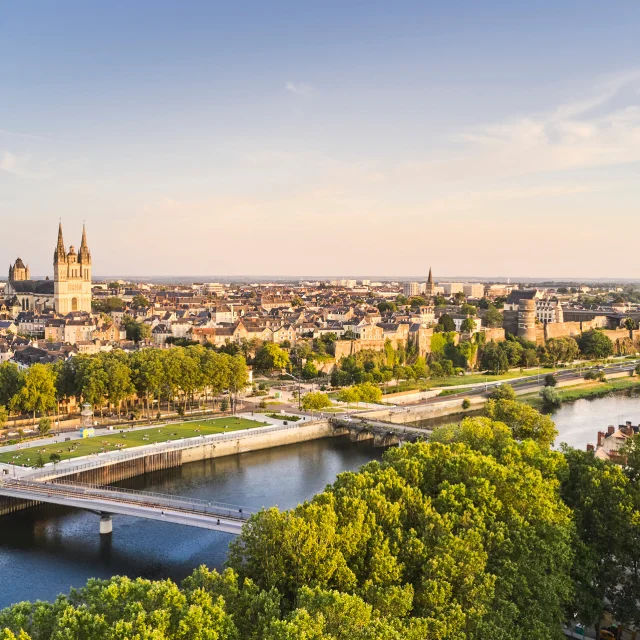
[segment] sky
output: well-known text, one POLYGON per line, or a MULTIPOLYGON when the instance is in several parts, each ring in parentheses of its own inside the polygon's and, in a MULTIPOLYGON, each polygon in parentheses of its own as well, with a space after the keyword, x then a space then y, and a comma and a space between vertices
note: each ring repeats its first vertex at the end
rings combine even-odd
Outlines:
POLYGON ((640 2, 628 1, 403 1, 244 2, 136 0, 36 0, 16 3, 0 0, 0 265, 21 257, 36 275, 50 275, 59 219, 63 223, 66 243, 78 246, 85 220, 96 275, 364 275, 425 277, 431 265, 435 275, 640 278, 637 244, 640 227, 640 2))

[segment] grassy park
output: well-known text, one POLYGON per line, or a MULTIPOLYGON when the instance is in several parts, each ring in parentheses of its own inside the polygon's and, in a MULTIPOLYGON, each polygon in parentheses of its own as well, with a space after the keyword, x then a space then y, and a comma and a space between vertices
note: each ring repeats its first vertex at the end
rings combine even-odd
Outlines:
POLYGON ((61 460, 65 460, 105 452, 120 451, 134 447, 177 440, 186 438, 254 428, 265 425, 266 423, 233 416, 220 418, 156 426, 139 430, 127 429, 110 432, 103 430, 97 431, 95 436, 89 438, 64 441, 64 436, 58 436, 58 442, 43 446, 34 446, 17 450, 0 452, 0 463, 14 464, 31 467, 36 465, 40 454, 45 463, 49 461, 49 456, 55 453, 59 454, 61 460))

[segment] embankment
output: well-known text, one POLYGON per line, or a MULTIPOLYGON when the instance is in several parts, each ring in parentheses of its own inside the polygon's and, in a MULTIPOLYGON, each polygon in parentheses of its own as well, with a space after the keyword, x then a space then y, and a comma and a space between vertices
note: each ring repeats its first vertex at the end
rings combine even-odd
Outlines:
MULTIPOLYGON (((178 441, 160 451, 150 449, 146 447, 137 454, 133 449, 126 453, 129 458, 122 460, 122 456, 105 456, 97 459, 93 458, 87 462, 66 467, 60 465, 57 470, 50 470, 39 476, 40 480, 57 479, 99 485, 106 485, 150 472, 181 466, 186 463, 215 458, 339 435, 335 431, 326 419, 297 425, 246 430, 210 437, 199 442, 183 445, 178 441)), ((33 501, 28 503, 12 499, 0 497, 0 515, 17 511, 34 505, 33 501)))

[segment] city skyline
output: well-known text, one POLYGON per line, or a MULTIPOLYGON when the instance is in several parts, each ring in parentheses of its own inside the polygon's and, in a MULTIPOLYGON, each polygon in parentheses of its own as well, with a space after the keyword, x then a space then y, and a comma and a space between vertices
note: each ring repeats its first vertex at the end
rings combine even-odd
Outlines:
POLYGON ((475 277, 639 279, 634 251, 617 251, 613 260, 598 259, 605 243, 614 246, 639 233, 637 168, 640 158, 640 50, 635 32, 640 6, 622 2, 606 7, 573 2, 516 8, 504 2, 481 7, 465 2, 454 8, 406 1, 392 13, 379 4, 312 7, 283 2, 274 8, 254 3, 241 8, 193 2, 188 13, 172 2, 91 6, 70 2, 63 19, 54 6, 6 8, 0 28, 0 77, 5 98, 0 105, 0 204, 5 238, 0 254, 6 265, 21 257, 35 274, 50 275, 50 238, 61 216, 66 229, 77 229, 86 219, 99 274, 181 277, 197 274, 278 276, 367 274, 413 278, 433 265, 436 274, 468 273, 475 277))

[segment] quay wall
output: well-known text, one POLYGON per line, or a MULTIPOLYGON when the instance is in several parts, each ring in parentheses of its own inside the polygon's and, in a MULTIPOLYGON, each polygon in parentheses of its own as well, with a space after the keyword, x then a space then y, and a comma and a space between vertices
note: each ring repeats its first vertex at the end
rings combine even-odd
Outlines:
MULTIPOLYGON (((279 431, 249 433, 245 431, 237 431, 238 437, 217 441, 209 441, 186 448, 142 455, 129 460, 109 462, 108 458, 104 459, 104 465, 84 470, 69 469, 70 473, 65 473, 60 468, 56 474, 52 474, 51 480, 72 481, 100 485, 105 485, 155 471, 177 467, 186 463, 215 458, 340 435, 336 433, 327 420, 313 421, 279 431)), ((0 516, 31 507, 38 503, 31 501, 27 502, 11 498, 0 497, 0 516)))

